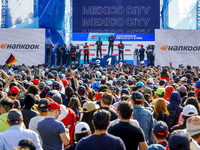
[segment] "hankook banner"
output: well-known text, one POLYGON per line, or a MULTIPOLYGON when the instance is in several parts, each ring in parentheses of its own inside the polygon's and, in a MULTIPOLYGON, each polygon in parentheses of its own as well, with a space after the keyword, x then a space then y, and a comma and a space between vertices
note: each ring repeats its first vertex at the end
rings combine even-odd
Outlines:
POLYGON ((0 65, 4 65, 6 61, 9 57, 12 54, 15 58, 17 61, 14 63, 17 65, 25 64, 26 65, 34 65, 43 64, 45 61, 45 29, 0 29, 0 57, 1 57, 0 61, 0 65))
POLYGON ((171 61, 174 67, 178 67, 180 63, 184 65, 184 66, 189 65, 196 66, 200 66, 200 31, 198 30, 164 30, 158 29, 160 30, 155 30, 155 65, 168 66, 171 61))

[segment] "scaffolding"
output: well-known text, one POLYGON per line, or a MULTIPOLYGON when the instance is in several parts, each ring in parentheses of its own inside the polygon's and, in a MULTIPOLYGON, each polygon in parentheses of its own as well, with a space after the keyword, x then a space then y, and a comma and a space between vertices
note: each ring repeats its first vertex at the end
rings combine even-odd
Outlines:
POLYGON ((72 12, 73 0, 66 0, 65 3, 65 21, 66 19, 65 26, 65 41, 68 46, 72 41, 72 12))
POLYGON ((200 29, 200 0, 197 0, 197 6, 196 4, 197 9, 196 22, 196 28, 199 29, 200 29))

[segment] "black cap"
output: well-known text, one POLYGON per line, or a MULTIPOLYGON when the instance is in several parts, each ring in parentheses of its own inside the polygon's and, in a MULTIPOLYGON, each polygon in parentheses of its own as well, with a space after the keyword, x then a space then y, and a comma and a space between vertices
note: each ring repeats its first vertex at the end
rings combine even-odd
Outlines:
POLYGON ((132 99, 135 101, 143 101, 144 97, 142 93, 135 91, 137 92, 133 92, 132 95, 132 99))
POLYGON ((48 111, 47 110, 47 107, 49 103, 50 103, 48 99, 41 99, 38 104, 37 110, 44 112, 48 111))

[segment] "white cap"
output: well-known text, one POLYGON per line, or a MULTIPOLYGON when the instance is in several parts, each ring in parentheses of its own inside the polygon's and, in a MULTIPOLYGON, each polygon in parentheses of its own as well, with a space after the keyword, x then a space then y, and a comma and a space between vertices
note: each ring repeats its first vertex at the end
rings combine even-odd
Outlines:
POLYGON ((148 78, 147 81, 147 83, 150 83, 154 84, 153 78, 148 78))
POLYGON ((52 81, 47 81, 46 84, 48 86, 52 86, 52 81))
POLYGON ((187 78, 186 77, 182 77, 180 80, 180 81, 187 82, 187 78))
POLYGON ((194 116, 198 114, 197 109, 195 108, 196 107, 190 104, 189 104, 187 105, 183 108, 183 116, 194 116))
POLYGON ((76 124, 75 129, 75 133, 78 134, 86 133, 90 131, 90 128, 88 124, 84 122, 78 122, 80 123, 76 124))

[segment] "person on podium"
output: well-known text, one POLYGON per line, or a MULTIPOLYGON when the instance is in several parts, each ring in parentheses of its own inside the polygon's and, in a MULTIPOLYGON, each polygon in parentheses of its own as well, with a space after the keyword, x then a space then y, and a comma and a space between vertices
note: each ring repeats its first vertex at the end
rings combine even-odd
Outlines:
POLYGON ((123 62, 124 60, 124 43, 123 45, 122 40, 120 40, 120 44, 118 44, 119 53, 118 60, 120 63, 121 59, 121 57, 123 62))
POLYGON ((110 48, 111 50, 111 57, 113 54, 113 46, 115 38, 114 39, 113 35, 112 33, 108 40, 109 41, 108 52, 108 56, 110 53, 110 48))
POLYGON ((101 48, 102 44, 103 46, 100 36, 98 41, 96 41, 95 45, 97 45, 96 57, 99 58, 99 52, 102 59, 102 53, 101 48))
POLYGON ((89 51, 90 49, 88 45, 87 46, 87 41, 83 47, 84 55, 84 64, 87 64, 85 63, 89 64, 89 51))

